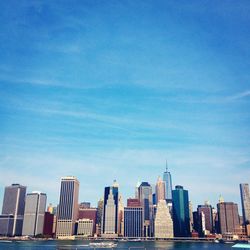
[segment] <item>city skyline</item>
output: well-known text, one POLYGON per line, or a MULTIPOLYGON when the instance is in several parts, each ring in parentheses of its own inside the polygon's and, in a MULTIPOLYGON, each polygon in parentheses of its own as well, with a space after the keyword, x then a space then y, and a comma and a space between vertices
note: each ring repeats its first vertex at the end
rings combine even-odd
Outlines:
POLYGON ((182 185, 189 191, 189 197, 195 207, 208 199, 214 207, 221 194, 225 200, 240 204, 239 183, 249 183, 250 169, 250 95, 249 54, 250 48, 249 17, 250 1, 238 1, 237 5, 232 1, 180 1, 96 1, 90 0, 67 2, 35 1, 1 1, 0 79, 0 171, 0 203, 3 199, 4 187, 14 182, 28 187, 28 192, 39 190, 46 193, 49 202, 59 204, 60 177, 70 175, 76 176, 81 184, 79 201, 90 201, 94 206, 103 194, 103 188, 117 179, 120 185, 119 192, 125 197, 133 197, 137 180, 155 185, 158 177, 164 172, 167 158, 173 186, 182 185))

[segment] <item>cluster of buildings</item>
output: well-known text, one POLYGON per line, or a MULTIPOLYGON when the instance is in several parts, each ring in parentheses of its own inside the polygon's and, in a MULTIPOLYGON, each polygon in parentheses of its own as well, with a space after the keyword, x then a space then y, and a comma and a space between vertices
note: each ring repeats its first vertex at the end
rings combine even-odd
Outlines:
POLYGON ((128 198, 125 204, 123 203, 118 184, 115 180, 112 186, 105 187, 103 198, 99 200, 97 207, 91 207, 91 203, 85 202, 79 203, 79 182, 76 177, 69 176, 61 178, 61 183, 59 203, 55 208, 50 203, 46 210, 46 194, 36 191, 26 194, 26 187, 18 184, 13 184, 5 188, 2 211, 2 215, 0 215, 0 236, 10 236, 53 237, 60 239, 69 238, 93 237, 114 238, 120 237, 137 238, 152 237, 158 239, 169 239, 175 237, 205 237, 214 238, 219 236, 229 238, 250 237, 250 197, 248 184, 240 184, 240 191, 242 206, 242 216, 239 216, 238 205, 232 202, 225 202, 221 196, 216 208, 212 207, 207 201, 204 205, 198 205, 195 212, 189 199, 188 191, 179 185, 172 189, 172 181, 170 172, 166 169, 161 180, 159 176, 154 188, 147 182, 140 182, 136 185, 134 197, 128 198))

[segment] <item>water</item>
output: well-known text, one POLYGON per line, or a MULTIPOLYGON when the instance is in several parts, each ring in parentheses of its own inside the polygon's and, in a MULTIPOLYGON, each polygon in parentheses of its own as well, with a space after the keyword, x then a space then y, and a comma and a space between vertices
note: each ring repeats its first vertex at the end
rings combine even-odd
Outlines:
MULTIPOLYGON (((212 243, 206 242, 207 243, 195 242, 194 243, 188 242, 169 242, 157 241, 155 242, 118 242, 117 248, 112 249, 122 250, 128 249, 135 250, 164 250, 162 249, 169 250, 187 250, 185 249, 192 250, 226 250, 233 249, 231 244, 212 243)), ((90 248, 88 245, 89 241, 78 240, 74 241, 59 241, 54 240, 50 241, 34 241, 12 242, 0 242, 0 249, 9 250, 39 250, 43 249, 50 250, 73 250, 102 249, 100 248, 90 248)), ((111 249, 113 248, 104 248, 107 249, 111 249)))

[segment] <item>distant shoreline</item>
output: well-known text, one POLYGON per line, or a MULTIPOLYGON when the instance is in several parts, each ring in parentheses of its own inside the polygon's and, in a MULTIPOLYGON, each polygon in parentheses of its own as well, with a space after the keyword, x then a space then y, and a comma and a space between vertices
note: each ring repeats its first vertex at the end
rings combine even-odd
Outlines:
POLYGON ((250 241, 248 240, 234 240, 220 239, 208 238, 210 239, 204 238, 169 238, 165 239, 161 238, 162 239, 150 238, 145 239, 141 238, 135 238, 131 239, 123 238, 90 238, 78 237, 74 239, 66 238, 62 239, 52 238, 36 238, 28 237, 30 238, 16 237, 1 237, 0 239, 0 243, 3 242, 17 242, 24 241, 22 242, 29 241, 105 241, 128 242, 132 242, 136 243, 141 242, 150 242, 148 241, 155 242, 159 241, 164 242, 188 242, 192 243, 197 242, 197 243, 201 242, 218 243, 230 243, 232 244, 241 242, 247 243, 250 241))

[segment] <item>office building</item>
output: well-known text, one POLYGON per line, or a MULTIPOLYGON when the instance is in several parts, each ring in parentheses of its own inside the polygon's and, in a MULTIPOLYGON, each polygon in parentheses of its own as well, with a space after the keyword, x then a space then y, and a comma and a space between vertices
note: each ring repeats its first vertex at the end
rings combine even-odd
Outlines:
POLYGON ((160 200, 165 200, 166 195, 166 191, 165 193, 166 186, 165 183, 159 176, 155 187, 156 203, 155 202, 156 206, 160 200))
POLYGON ((123 196, 119 195, 118 204, 118 236, 123 236, 124 234, 124 207, 122 199, 122 197, 123 196))
POLYGON ((128 199, 127 200, 127 207, 140 207, 141 205, 140 200, 136 198, 130 198, 128 199))
POLYGON ((189 237, 190 235, 190 228, 189 207, 189 202, 188 191, 184 190, 182 186, 176 186, 172 193, 173 209, 172 207, 173 213, 174 233, 175 238, 176 237, 189 237))
MULTIPOLYGON (((97 216, 97 208, 92 208, 89 206, 79 206, 79 208, 78 221, 82 219, 87 219, 92 221, 93 223, 93 228, 92 228, 93 230, 91 234, 92 235, 94 235, 96 232, 97 216)), ((78 225, 79 227, 79 224, 78 225)))
POLYGON ((77 222, 77 235, 87 236, 90 237, 88 236, 93 236, 93 233, 94 223, 92 219, 79 219, 77 222))
POLYGON ((153 235, 153 210, 152 193, 152 189, 151 185, 147 182, 142 182, 140 186, 139 185, 138 193, 140 202, 143 208, 144 218, 144 236, 147 237, 152 237, 153 235))
POLYGON ((226 235, 227 234, 239 234, 240 230, 239 218, 238 209, 238 205, 232 202, 221 202, 217 204, 218 217, 219 227, 219 233, 226 235))
POLYGON ((131 199, 127 199, 127 207, 124 208, 124 237, 132 237, 139 238, 144 236, 143 227, 143 221, 144 223, 143 214, 143 208, 140 203, 138 199, 134 199, 130 198, 131 199))
POLYGON ((34 192, 27 194, 26 198, 25 207, 24 219, 23 224, 22 235, 27 236, 34 236, 38 235, 43 234, 44 218, 45 211, 46 207, 46 194, 38 192, 34 192))
POLYGON ((68 176, 69 177, 65 177, 61 178, 61 183, 60 196, 57 214, 57 222, 56 237, 59 238, 65 238, 69 237, 73 235, 75 230, 75 223, 78 217, 78 206, 79 186, 79 182, 76 177, 68 176))
POLYGON ((55 215, 49 212, 45 212, 44 216, 44 220, 43 235, 47 237, 53 237, 54 235, 53 227, 54 225, 54 219, 55 215))
POLYGON ((7 236, 9 237, 13 235, 13 231, 14 217, 13 215, 0 215, 0 236, 7 236))
POLYGON ((201 237, 209 234, 214 232, 213 217, 213 210, 211 205, 207 204, 203 205, 198 205, 197 210, 199 218, 199 234, 201 237))
POLYGON ((25 204, 26 187, 19 184, 13 184, 10 186, 5 187, 5 188, 2 211, 2 215, 13 215, 13 226, 11 236, 21 236, 22 234, 23 221, 25 204))
POLYGON ((168 170, 168 165, 166 160, 166 170, 163 175, 163 180, 165 183, 166 188, 165 189, 165 194, 167 203, 172 203, 172 181, 171 174, 168 170))
POLYGON ((157 206, 155 218, 155 222, 154 228, 155 238, 173 238, 173 223, 169 209, 169 208, 166 203, 165 199, 163 200, 159 200, 157 206))
POLYGON ((118 235, 118 201, 119 197, 118 190, 118 185, 116 181, 114 181, 113 186, 107 187, 105 187, 104 194, 103 212, 102 219, 102 236, 105 237, 117 237, 118 235))
POLYGON ((250 224, 250 200, 249 185, 247 184, 240 184, 240 189, 241 199, 242 209, 243 221, 244 225, 249 224, 250 224))

